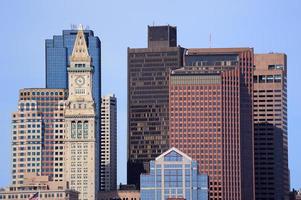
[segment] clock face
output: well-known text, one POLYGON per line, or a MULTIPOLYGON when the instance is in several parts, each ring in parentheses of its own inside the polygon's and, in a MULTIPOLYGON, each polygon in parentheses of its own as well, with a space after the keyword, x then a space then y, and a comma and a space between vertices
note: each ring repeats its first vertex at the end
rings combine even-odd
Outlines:
POLYGON ((76 78, 75 81, 77 85, 82 86, 85 82, 85 81, 84 77, 80 76, 76 78))

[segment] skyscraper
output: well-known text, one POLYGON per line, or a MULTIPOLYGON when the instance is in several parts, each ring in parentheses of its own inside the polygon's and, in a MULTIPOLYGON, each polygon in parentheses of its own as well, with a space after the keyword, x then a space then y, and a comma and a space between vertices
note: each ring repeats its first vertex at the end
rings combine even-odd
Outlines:
POLYGON ((52 89, 34 88, 32 89, 21 89, 19 96, 18 111, 12 114, 12 185, 22 185, 24 182, 24 177, 26 173, 35 173, 47 176, 52 180, 57 181, 64 181, 64 131, 65 127, 64 124, 63 109, 64 105, 61 103, 67 98, 67 91, 64 89, 52 89))
MULTIPOLYGON (((63 30, 62 35, 56 35, 51 39, 47 39, 45 42, 45 54, 46 76, 46 88, 61 88, 68 89, 68 76, 67 69, 70 65, 70 61, 69 59, 72 53, 74 47, 75 41, 78 32, 77 28, 73 30, 63 30)), ((91 58, 91 66, 93 66, 92 90, 92 95, 95 103, 96 113, 96 134, 100 137, 101 128, 100 126, 101 122, 100 122, 101 92, 101 43, 98 37, 94 36, 94 32, 91 30, 83 30, 84 35, 89 55, 91 58)), ((79 27, 83 27, 80 24, 79 27)), ((100 148, 99 151, 100 154, 100 148)))
POLYGON ((254 200, 253 163, 253 115, 252 111, 253 107, 252 96, 253 88, 253 49, 249 48, 211 48, 209 49, 187 49, 185 53, 184 66, 183 68, 171 71, 170 77, 169 104, 170 108, 169 129, 169 139, 171 147, 175 147, 182 151, 198 162, 200 173, 207 173, 209 177, 209 198, 212 200, 254 200))
POLYGON ((116 190, 117 184, 117 100, 115 95, 107 95, 102 97, 101 112, 101 152, 102 158, 101 156, 100 181, 100 190, 103 191, 116 190))
POLYGON ((128 155, 127 180, 129 184, 135 184, 139 187, 140 177, 140 173, 148 171, 149 167, 149 161, 154 159, 159 155, 168 149, 168 112, 169 108, 168 104, 169 98, 168 90, 169 86, 169 70, 179 68, 182 64, 183 49, 177 46, 176 27, 168 26, 148 26, 148 48, 128 48, 128 155))
POLYGON ((285 54, 275 53, 268 54, 255 54, 254 88, 254 119, 255 171, 255 192, 256 200, 270 199, 279 200, 288 199, 289 187, 288 153, 287 120, 287 59, 285 54))
POLYGON ((12 153, 12 183, 13 187, 20 188, 24 187, 24 179, 30 175, 35 175, 46 178, 50 181, 59 182, 67 181, 71 188, 80 192, 79 199, 86 200, 91 199, 95 199, 96 195, 99 190, 100 150, 100 136, 97 131, 99 126, 97 119, 95 97, 93 97, 94 87, 93 79, 94 75, 94 69, 86 42, 84 32, 81 27, 77 32, 72 53, 70 57, 70 64, 68 68, 68 89, 62 88, 43 88, 21 89, 20 93, 18 111, 12 114, 12 153))
POLYGON ((99 182, 100 154, 99 149, 100 143, 96 128, 97 128, 95 102, 93 96, 93 85, 94 67, 92 66, 91 57, 88 50, 83 30, 79 29, 77 33, 72 53, 70 57, 70 65, 68 68, 68 85, 69 91, 68 98, 65 103, 65 111, 64 115, 65 119, 65 180, 69 181, 71 188, 80 192, 79 199, 82 200, 96 199, 96 195, 99 190, 99 182))
MULTIPOLYGON (((53 39, 47 39, 45 42, 45 47, 46 83, 46 88, 68 88, 68 78, 67 69, 70 64, 69 57, 71 56, 75 41, 77 33, 77 29, 72 30, 63 30, 62 35, 57 35, 53 36, 53 39)), ((92 65, 94 68, 93 86, 94 84, 93 92, 93 96, 96 100, 101 98, 101 43, 98 37, 94 36, 94 32, 91 30, 84 30, 85 39, 87 44, 89 53, 92 59, 92 65)))

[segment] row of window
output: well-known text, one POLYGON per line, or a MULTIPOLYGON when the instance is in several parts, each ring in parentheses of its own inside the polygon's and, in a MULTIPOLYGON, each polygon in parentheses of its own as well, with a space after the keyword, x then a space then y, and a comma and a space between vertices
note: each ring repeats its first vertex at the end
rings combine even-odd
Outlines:
POLYGON ((37 96, 41 95, 45 95, 49 96, 49 95, 53 96, 53 95, 57 96, 59 95, 63 95, 63 92, 21 92, 20 95, 23 96, 27 96, 34 95, 32 96, 37 95, 37 96))
MULTIPOLYGON (((11 194, 3 195, 5 194, 0 194, 0 199, 31 199, 29 198, 33 196, 33 194, 11 194)), ((44 194, 42 193, 38 196, 41 198, 51 198, 60 197, 60 198, 64 197, 68 197, 69 195, 70 194, 56 193, 57 194, 53 193, 46 193, 44 194)))
POLYGON ((280 93, 283 91, 281 90, 254 90, 254 95, 262 93, 274 93, 272 92, 276 93, 280 93))

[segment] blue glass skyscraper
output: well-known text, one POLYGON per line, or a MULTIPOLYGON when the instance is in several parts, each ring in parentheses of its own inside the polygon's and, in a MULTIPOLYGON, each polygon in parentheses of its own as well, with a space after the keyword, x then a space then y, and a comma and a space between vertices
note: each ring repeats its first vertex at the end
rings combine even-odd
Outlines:
POLYGON ((201 200, 208 200, 208 176, 205 174, 198 174, 198 168, 197 162, 193 160, 188 156, 182 152, 175 148, 172 148, 167 151, 159 156, 153 161, 150 161, 150 174, 142 174, 140 177, 140 182, 141 186, 140 190, 141 194, 141 200, 166 200, 170 199, 201 200))
MULTIPOLYGON (((46 88, 61 88, 68 89, 68 76, 67 69, 70 64, 69 57, 71 56, 73 49, 78 30, 74 29, 75 30, 63 30, 62 35, 54 35, 52 39, 46 39, 45 44, 45 53, 46 75, 46 88)), ((94 32, 91 30, 84 30, 84 34, 86 43, 88 48, 88 52, 92 59, 93 74, 92 83, 93 83, 92 87, 93 97, 95 102, 96 114, 96 131, 97 143, 100 144, 100 119, 101 97, 101 44, 100 39, 96 36, 94 36, 94 32)), ((98 146, 99 150, 99 158, 101 158, 100 148, 98 146)))
MULTIPOLYGON (((73 47, 77 33, 77 30, 63 30, 63 34, 53 36, 53 39, 48 39, 45 41, 46 75, 46 88, 61 88, 68 89, 68 83, 67 68, 69 64, 69 57, 72 53, 73 47)), ((96 104, 97 115, 100 113, 101 97, 101 43, 98 37, 93 35, 95 33, 91 30, 84 30, 85 38, 88 48, 89 54, 92 59, 92 65, 94 69, 93 80, 93 97, 96 104)))
MULTIPOLYGON (((63 34, 53 36, 53 39, 48 39, 45 41, 46 73, 46 88, 68 88, 68 83, 67 68, 69 64, 69 56, 71 55, 77 32, 77 30, 63 30, 63 34)), ((94 36, 94 32, 91 30, 84 30, 85 37, 87 43, 89 54, 92 58, 92 64, 94 69, 93 84, 93 96, 98 105, 101 101, 101 43, 98 37, 94 36)))

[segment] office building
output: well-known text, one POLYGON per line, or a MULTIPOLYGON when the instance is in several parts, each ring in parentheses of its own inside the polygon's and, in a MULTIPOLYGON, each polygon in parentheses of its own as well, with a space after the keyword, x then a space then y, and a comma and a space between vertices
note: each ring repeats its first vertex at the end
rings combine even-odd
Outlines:
POLYGON ((63 169, 64 161, 64 116, 63 118, 64 111, 61 109, 62 103, 67 97, 67 91, 64 89, 47 89, 37 88, 35 89, 21 89, 19 94, 18 111, 13 113, 12 114, 12 185, 22 185, 24 181, 24 175, 27 173, 38 173, 41 175, 49 176, 50 179, 56 181, 64 181, 64 175, 63 169))
POLYGON ((101 158, 100 181, 100 190, 105 191, 116 190, 117 184, 117 100, 115 95, 108 95, 102 97, 101 112, 101 152, 102 157, 101 158))
POLYGON ((79 29, 76 38, 73 50, 70 59, 70 65, 68 68, 68 86, 69 92, 68 97, 65 103, 65 111, 64 115, 65 119, 65 180, 70 183, 70 188, 79 191, 79 200, 90 200, 95 199, 99 190, 99 170, 100 166, 99 137, 96 130, 97 126, 95 102, 93 96, 93 84, 94 68, 91 62, 91 57, 88 50, 83 29, 79 29))
POLYGON ((169 97, 168 91, 169 85, 169 71, 178 68, 182 65, 183 49, 177 46, 176 27, 169 26, 148 26, 148 48, 128 48, 128 153, 127 178, 128 184, 136 184, 139 188, 140 174, 149 171, 149 161, 154 159, 168 149, 168 129, 169 107, 168 103, 169 97))
MULTIPOLYGON (((45 42, 45 52, 46 78, 46 88, 61 88, 68 89, 68 74, 67 70, 70 65, 70 57, 73 51, 76 38, 77 37, 78 29, 84 29, 82 25, 77 26, 79 27, 73 27, 72 30, 63 30, 62 35, 54 35, 52 39, 47 39, 45 42)), ((101 91, 101 43, 99 38, 95 36, 93 30, 83 30, 83 32, 89 55, 91 58, 91 66, 93 66, 92 89, 93 90, 92 95, 95 103, 96 113, 96 131, 97 139, 101 138, 100 137, 101 131, 100 123, 101 91)), ((100 154, 100 149, 98 149, 98 150, 100 154)))
MULTIPOLYGON (((62 35, 54 35, 52 39, 46 39, 45 44, 45 48, 46 82, 46 88, 68 88, 68 76, 67 69, 70 64, 69 58, 71 55, 73 50, 74 44, 78 30, 75 28, 71 30, 63 30, 62 35)), ((93 86, 93 97, 96 99, 100 99, 101 95, 101 43, 98 37, 94 36, 94 32, 91 30, 84 30, 84 34, 89 53, 92 59, 92 64, 90 64, 94 67, 93 86)))
POLYGON ((210 48, 208 49, 187 49, 185 53, 184 66, 183 68, 171 71, 170 77, 169 104, 170 108, 169 129, 169 142, 171 147, 176 147, 198 162, 199 166, 199 172, 208 174, 209 178, 209 199, 214 200, 254 200, 253 149, 253 104, 252 100, 253 84, 253 49, 249 48, 210 48))
POLYGON ((80 192, 79 199, 95 199, 99 190, 100 150, 100 135, 98 129, 100 125, 97 113, 97 106, 94 94, 94 68, 87 44, 84 31, 81 26, 77 33, 73 50, 70 59, 68 70, 68 89, 62 88, 51 88, 21 89, 20 93, 18 111, 12 114, 12 187, 24 187, 24 176, 29 173, 36 173, 42 176, 47 176, 50 181, 59 182, 68 182, 70 188, 80 192))
POLYGON ((208 176, 205 174, 198 174, 198 165, 196 161, 192 160, 192 158, 175 148, 172 148, 157 157, 154 161, 150 161, 150 174, 141 174, 141 186, 140 190, 141 194, 141 200, 159 200, 174 199, 197 200, 208 200, 208 176))
POLYGON ((0 190, 0 199, 19 200, 26 200, 31 199, 35 195, 41 200, 78 200, 78 192, 70 189, 67 182, 63 182, 51 181, 48 176, 38 176, 34 173, 26 173, 24 177, 24 182, 20 185, 13 185, 9 187, 0 190))
POLYGON ((279 200, 288 199, 289 191, 288 149, 287 118, 287 59, 285 54, 277 53, 272 53, 268 54, 255 54, 254 88, 254 145, 255 149, 254 153, 255 163, 255 190, 256 200, 270 199, 279 200))

